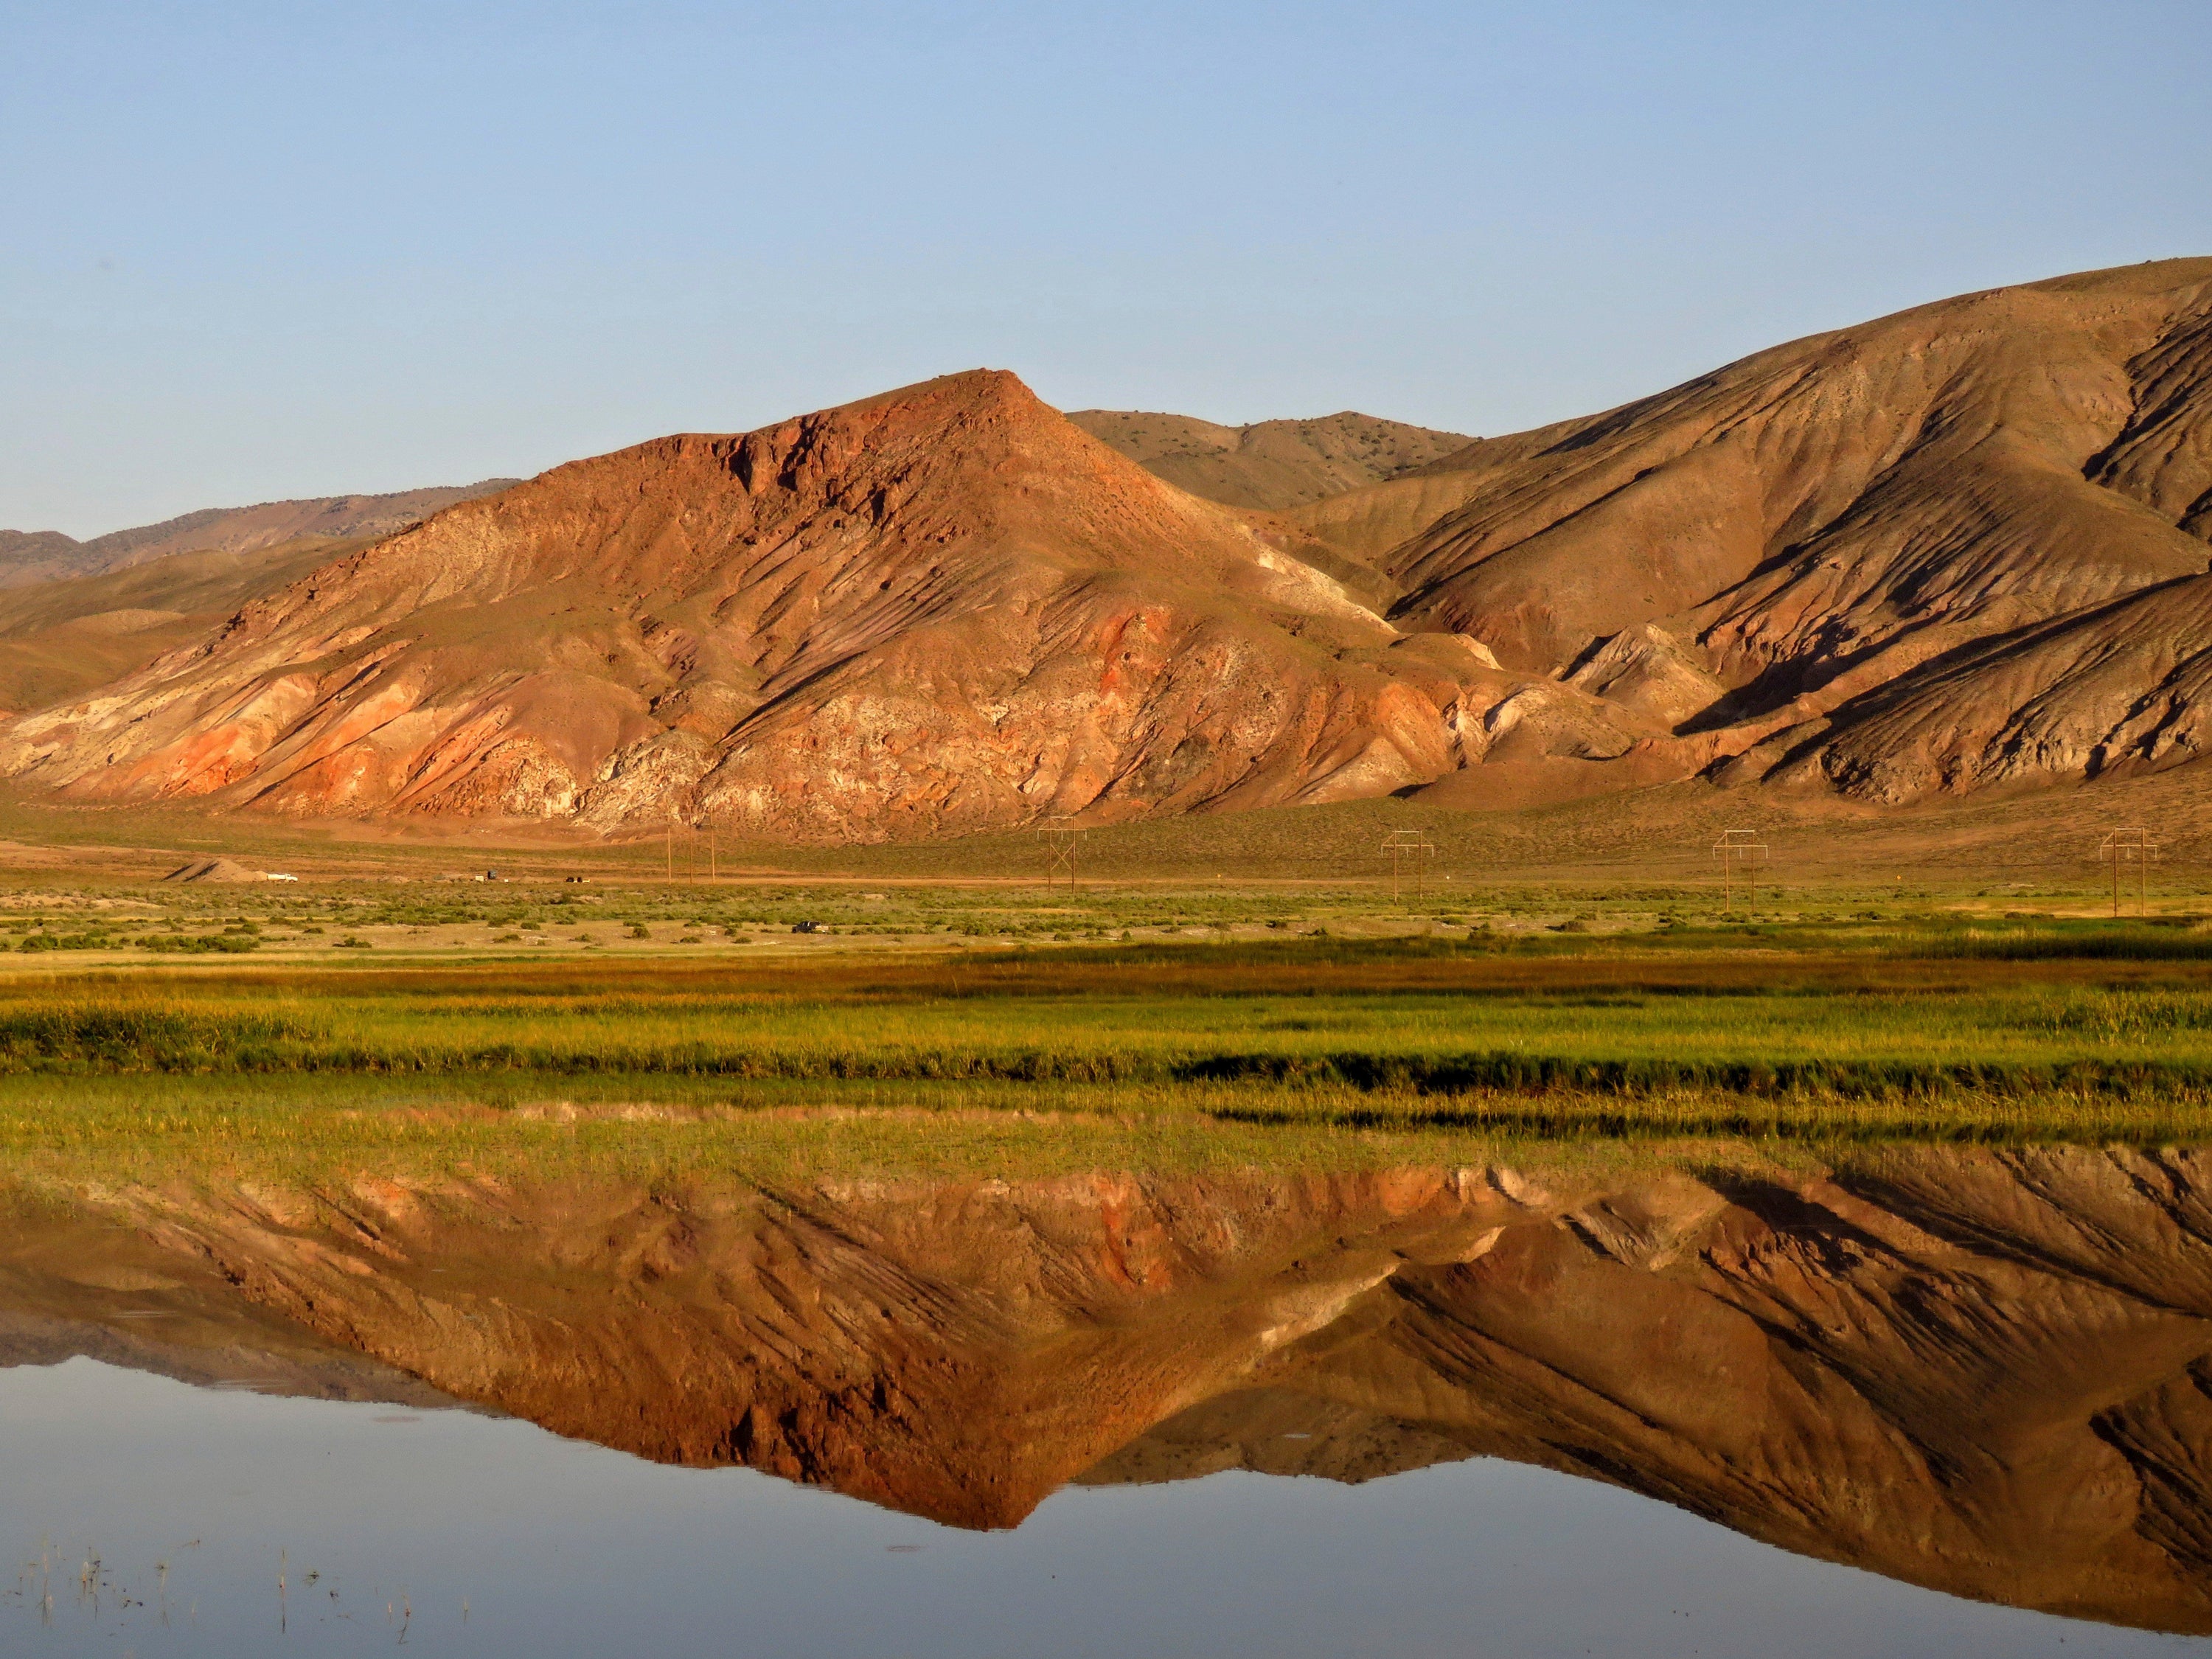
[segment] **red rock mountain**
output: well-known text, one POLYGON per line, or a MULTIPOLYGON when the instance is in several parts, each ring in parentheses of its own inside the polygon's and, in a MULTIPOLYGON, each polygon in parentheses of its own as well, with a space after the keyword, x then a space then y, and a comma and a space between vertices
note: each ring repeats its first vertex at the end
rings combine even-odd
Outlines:
POLYGON ((793 838, 862 839, 994 827, 1086 811, 1103 815, 1370 795, 1434 779, 1454 764, 1445 716, 1470 653, 1446 640, 1407 642, 1316 568, 1281 552, 1237 514, 1171 488, 1066 422, 1005 373, 963 374, 740 436, 681 435, 559 469, 497 496, 465 503, 248 605, 210 639, 161 659, 88 701, 16 721, 0 763, 80 800, 179 799, 307 814, 410 811, 573 817, 606 828, 682 815, 793 838))
POLYGON ((1273 514, 1197 499, 1079 430, 1002 373, 961 374, 738 436, 678 436, 558 469, 289 580, 185 643, 76 701, 16 718, 0 735, 0 770, 74 800, 187 799, 297 814, 523 814, 610 829, 684 817, 781 839, 862 840, 1421 791, 1470 806, 1589 793, 1692 776, 1905 803, 1987 787, 2060 783, 2185 763, 2200 754, 2212 615, 2212 259, 2152 264, 1962 297, 1780 347, 1608 414, 1467 446, 1389 479, 1273 514))

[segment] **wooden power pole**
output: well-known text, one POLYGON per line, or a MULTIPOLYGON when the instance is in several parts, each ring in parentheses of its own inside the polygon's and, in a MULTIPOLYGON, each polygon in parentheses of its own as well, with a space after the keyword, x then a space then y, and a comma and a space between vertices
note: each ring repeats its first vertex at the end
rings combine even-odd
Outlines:
POLYGON ((1755 913, 1757 869, 1770 860, 1770 849, 1755 830, 1732 829, 1724 830, 1712 848, 1723 874, 1723 914, 1733 914, 1735 880, 1739 871, 1744 877, 1747 894, 1746 914, 1755 913))
POLYGON ((2124 866, 2134 866, 2139 916, 2148 917, 2148 869, 2162 854, 2158 836, 2146 827, 2116 828, 2106 833, 2100 845, 2100 860, 2111 865, 2112 914, 2116 920, 2122 913, 2124 866))
POLYGON ((1390 860, 1393 902, 1401 898, 1403 872, 1410 860, 1415 897, 1420 896, 1424 888, 1425 860, 1435 858, 1438 849, 1419 830, 1403 830, 1390 832, 1381 845, 1381 853, 1390 860))
POLYGON ((1055 884, 1064 873, 1071 895, 1078 889, 1079 850, 1084 832, 1080 828, 1066 825, 1045 827, 1038 832, 1049 855, 1045 880, 1048 888, 1055 884))

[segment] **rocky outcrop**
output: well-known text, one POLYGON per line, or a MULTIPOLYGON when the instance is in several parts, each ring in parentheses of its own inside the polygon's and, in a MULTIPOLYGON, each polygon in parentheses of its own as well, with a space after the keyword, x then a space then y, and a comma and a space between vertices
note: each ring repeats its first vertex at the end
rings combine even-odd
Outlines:
POLYGON ((1902 1149, 1790 1178, 1741 1169, 1633 1176, 1468 1170, 1170 1178, 1109 1174, 1042 1182, 858 1182, 765 1191, 731 1182, 358 1182, 319 1189, 109 1194, 97 1207, 260 1311, 467 1400, 657 1460, 754 1466, 965 1526, 1010 1526, 1061 1482, 1171 1479, 1234 1466, 1359 1480, 1472 1454, 1511 1457, 1634 1488, 1776 1544, 1960 1594, 2135 1625, 2212 1632, 2212 1224, 2203 1154, 1902 1149))

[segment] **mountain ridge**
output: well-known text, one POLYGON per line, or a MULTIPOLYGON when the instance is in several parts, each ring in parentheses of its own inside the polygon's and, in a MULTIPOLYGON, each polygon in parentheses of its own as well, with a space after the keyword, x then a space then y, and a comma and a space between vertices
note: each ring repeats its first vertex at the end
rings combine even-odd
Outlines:
POLYGON ((81 542, 59 532, 0 531, 0 588, 48 580, 106 574, 178 553, 204 551, 241 553, 317 537, 334 541, 379 537, 404 529, 450 504, 505 489, 519 480, 493 477, 466 485, 433 487, 398 492, 279 500, 244 507, 200 509, 154 524, 120 530, 81 542))
POLYGON ((1396 635, 1320 571, 1280 553, 1232 511, 1176 490, 1068 423, 1003 371, 972 371, 740 434, 673 436, 559 468, 496 496, 459 504, 246 605, 204 644, 160 660, 90 703, 16 720, 0 762, 85 800, 191 797, 283 811, 431 811, 569 817, 604 828, 684 813, 800 838, 875 839, 1085 811, 1110 814, 1239 800, 1326 799, 1427 780, 1449 764, 1439 705, 1456 696, 1449 660, 1396 652, 1396 635))
POLYGON ((2212 739, 2200 713, 2212 668, 2212 258, 2130 266, 1956 297, 1774 347, 1615 410, 1430 454, 1382 481, 1275 512, 1201 499, 1047 406, 1004 370, 971 370, 739 434, 675 435, 574 463, 436 514, 245 601, 228 619, 76 702, 31 711, 0 726, 0 771, 68 802, 176 799, 303 816, 422 814, 555 818, 605 834, 678 819, 791 842, 873 841, 1404 793, 1454 808, 1528 805, 1691 780, 1899 805, 1979 790, 2072 784, 2192 762, 2212 739))

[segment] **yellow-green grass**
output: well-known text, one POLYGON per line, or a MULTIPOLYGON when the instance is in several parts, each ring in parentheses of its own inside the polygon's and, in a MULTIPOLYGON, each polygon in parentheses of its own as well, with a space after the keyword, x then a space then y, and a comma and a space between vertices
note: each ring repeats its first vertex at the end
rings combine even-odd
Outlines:
POLYGON ((0 1164, 15 1185, 81 1188, 200 1178, 323 1182, 354 1175, 538 1178, 572 1172, 770 1180, 889 1173, 1026 1177, 1109 1168, 1174 1173, 1250 1167, 1331 1169, 1539 1163, 1560 1156, 1678 1165, 1700 1158, 1832 1158, 1899 1141, 1989 1145, 2178 1145, 2212 1140, 2212 1092, 2189 1091, 2150 1103, 2093 1094, 1992 1095, 1961 1091, 1942 1099, 1870 1099, 1805 1092, 1764 1099, 1708 1090, 1674 1090, 1633 1097, 1560 1091, 1533 1095, 1486 1090, 1449 1097, 1323 1085, 1287 1090, 1247 1084, 1162 1087, 998 1084, 775 1082, 731 1086, 666 1078, 565 1079, 525 1073, 484 1079, 157 1077, 0 1079, 0 1164))
POLYGON ((1894 1139, 2159 1144, 2212 1139, 2212 969, 2181 930, 1953 930, 1838 945, 1828 934, 1772 932, 1763 941, 1556 939, 1528 951, 1468 942, 1304 942, 755 963, 646 962, 307 970, 132 971, 0 983, 0 1157, 18 1174, 56 1180, 149 1179, 170 1170, 322 1176, 343 1168, 502 1170, 577 1161, 745 1173, 873 1167, 1012 1173, 1102 1167, 1525 1161, 1541 1146, 1705 1143, 1720 1136, 1807 1151, 1894 1139))
POLYGON ((1882 951, 1588 948, 1523 955, 1462 945, 1314 942, 1273 946, 1179 947, 798 963, 462 965, 349 972, 125 973, 0 984, 0 1073, 467 1075, 509 1072, 798 1080, 945 1080, 1168 1085, 1232 1080, 1316 1081, 1441 1094, 1489 1088, 1640 1092, 1674 1086, 1766 1094, 1800 1087, 1853 1092, 2089 1088, 2137 1095, 2212 1084, 2212 963, 2187 957, 2001 957, 1882 951))

